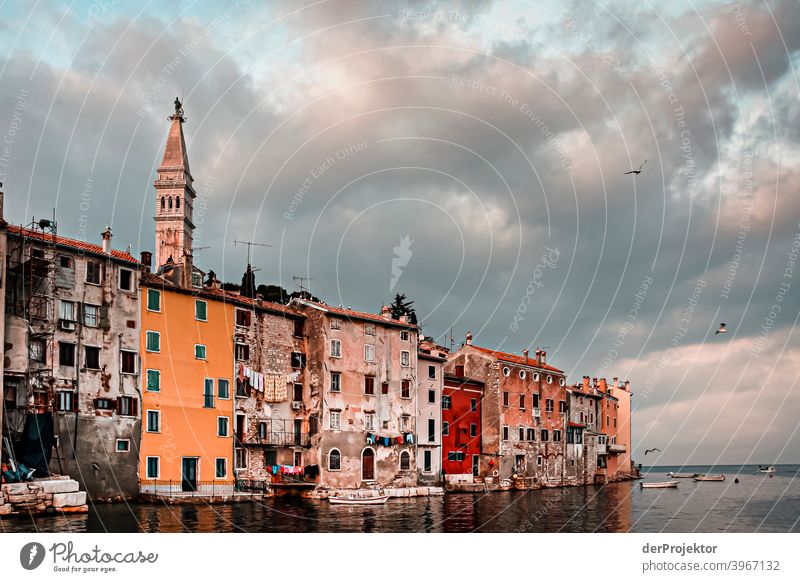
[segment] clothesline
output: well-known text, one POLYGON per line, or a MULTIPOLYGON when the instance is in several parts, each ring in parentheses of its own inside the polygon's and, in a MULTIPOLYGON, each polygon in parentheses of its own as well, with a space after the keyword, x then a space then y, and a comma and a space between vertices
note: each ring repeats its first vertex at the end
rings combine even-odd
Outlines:
POLYGON ((394 436, 390 437, 377 435, 373 433, 368 432, 366 436, 367 444, 374 445, 372 444, 377 444, 385 446, 391 446, 395 444, 401 445, 406 444, 413 444, 414 440, 413 433, 408 432, 398 436, 394 436))
POLYGON ((237 377, 242 383, 246 380, 249 387, 253 390, 264 395, 264 399, 269 402, 278 402, 288 400, 288 385, 297 381, 301 372, 297 371, 289 373, 265 373, 259 372, 239 362, 237 372, 237 377))

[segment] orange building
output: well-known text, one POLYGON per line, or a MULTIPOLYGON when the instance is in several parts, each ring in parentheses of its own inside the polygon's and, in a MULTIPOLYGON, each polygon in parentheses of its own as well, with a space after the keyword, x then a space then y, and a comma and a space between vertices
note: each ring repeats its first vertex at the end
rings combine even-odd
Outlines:
POLYGON ((153 273, 144 273, 142 279, 141 307, 142 403, 142 430, 139 475, 141 493, 164 495, 182 492, 197 492, 201 495, 218 495, 232 493, 234 479, 233 458, 233 401, 232 386, 234 365, 232 321, 234 305, 225 299, 224 292, 212 289, 185 289, 153 273))

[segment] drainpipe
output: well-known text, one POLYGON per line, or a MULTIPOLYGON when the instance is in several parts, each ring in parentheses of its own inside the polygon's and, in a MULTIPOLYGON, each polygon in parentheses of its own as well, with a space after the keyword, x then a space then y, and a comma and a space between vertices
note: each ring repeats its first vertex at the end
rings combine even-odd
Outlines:
POLYGON ((76 372, 75 407, 75 418, 73 434, 73 445, 72 449, 73 457, 77 462, 77 439, 79 423, 80 403, 80 350, 83 331, 84 315, 86 288, 85 283, 84 286, 81 303, 78 315, 78 327, 77 342, 74 367, 76 372))

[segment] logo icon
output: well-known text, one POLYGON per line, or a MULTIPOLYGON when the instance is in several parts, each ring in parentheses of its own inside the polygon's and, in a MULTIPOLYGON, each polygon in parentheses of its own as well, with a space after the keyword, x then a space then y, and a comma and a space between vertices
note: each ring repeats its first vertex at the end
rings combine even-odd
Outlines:
POLYGON ((46 552, 44 546, 37 542, 30 542, 23 546, 20 552, 20 562, 23 568, 27 570, 33 570, 39 567, 42 563, 45 557, 46 552))
POLYGON ((403 268, 407 266, 413 254, 411 248, 413 241, 408 234, 402 237, 398 246, 393 247, 394 256, 392 260, 391 270, 390 293, 394 288, 403 272, 403 268))

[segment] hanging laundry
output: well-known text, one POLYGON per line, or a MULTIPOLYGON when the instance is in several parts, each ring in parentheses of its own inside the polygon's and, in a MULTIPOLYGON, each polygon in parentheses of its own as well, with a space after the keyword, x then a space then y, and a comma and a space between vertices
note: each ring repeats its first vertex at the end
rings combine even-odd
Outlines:
POLYGON ((413 434, 412 433, 408 433, 406 436, 406 442, 409 444, 413 444, 414 442, 413 434))
POLYGON ((403 444, 404 440, 402 436, 398 436, 397 439, 398 444, 403 444))

